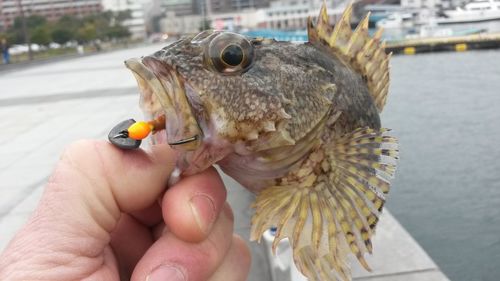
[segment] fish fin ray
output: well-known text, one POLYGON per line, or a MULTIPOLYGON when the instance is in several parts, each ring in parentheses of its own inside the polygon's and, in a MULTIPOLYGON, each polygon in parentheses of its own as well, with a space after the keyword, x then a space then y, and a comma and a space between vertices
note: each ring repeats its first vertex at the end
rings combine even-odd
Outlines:
POLYGON ((366 81, 368 88, 377 108, 381 113, 387 100, 389 80, 389 63, 391 56, 385 53, 385 44, 381 41, 382 29, 377 30, 374 36, 370 37, 368 30, 369 12, 365 17, 352 32, 351 28, 352 2, 347 6, 339 21, 334 25, 330 24, 325 2, 323 3, 316 25, 309 17, 307 26, 309 43, 327 46, 346 63, 353 67, 366 81))
POLYGON ((352 132, 336 138, 329 142, 325 141, 308 155, 298 168, 291 171, 272 186, 264 189, 258 193, 255 205, 255 214, 252 219, 251 240, 257 240, 269 227, 276 227, 277 231, 273 245, 273 252, 281 239, 288 238, 293 250, 294 261, 299 270, 310 280, 350 280, 350 271, 348 263, 348 255, 353 254, 364 268, 370 270, 364 256, 372 253, 371 240, 390 186, 388 179, 394 175, 398 153, 397 139, 386 135, 389 131, 385 129, 376 130, 368 128, 360 128, 352 132), (380 178, 379 173, 388 174, 380 178))

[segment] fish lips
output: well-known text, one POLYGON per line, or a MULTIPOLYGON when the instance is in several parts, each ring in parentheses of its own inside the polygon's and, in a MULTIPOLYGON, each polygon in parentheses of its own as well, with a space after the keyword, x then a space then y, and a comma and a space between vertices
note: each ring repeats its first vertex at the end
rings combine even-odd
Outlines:
MULTIPOLYGON (((136 78, 141 94, 141 107, 145 114, 149 118, 156 118, 164 114, 165 118, 166 142, 173 148, 178 150, 191 151, 195 150, 200 146, 203 135, 186 96, 186 91, 185 82, 175 69, 161 60, 152 56, 148 56, 141 58, 133 58, 125 61, 126 67, 130 69, 136 78)), ((155 139, 159 142, 165 142, 163 136, 159 136, 155 139)))

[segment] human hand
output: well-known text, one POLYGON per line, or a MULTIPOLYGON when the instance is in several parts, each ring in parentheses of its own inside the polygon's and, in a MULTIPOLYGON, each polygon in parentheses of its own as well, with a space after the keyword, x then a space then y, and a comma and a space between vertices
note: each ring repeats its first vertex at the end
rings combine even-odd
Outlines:
POLYGON ((150 154, 141 150, 131 151, 122 151, 105 142, 80 141, 66 149, 47 185, 41 200, 33 215, 11 242, 0 257, 0 280, 116 280, 151 281, 246 280, 249 271, 250 259, 248 248, 241 239, 233 234, 233 214, 226 201, 226 191, 217 172, 212 167, 203 173, 185 178, 164 192, 168 178, 174 167, 175 153, 165 145, 153 146, 150 154))

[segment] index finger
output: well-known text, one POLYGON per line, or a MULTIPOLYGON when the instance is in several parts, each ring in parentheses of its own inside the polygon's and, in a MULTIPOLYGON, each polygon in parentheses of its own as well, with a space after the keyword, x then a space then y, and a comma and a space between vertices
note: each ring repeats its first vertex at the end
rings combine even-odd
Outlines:
MULTIPOLYGON (((44 196, 58 202, 61 208, 72 210, 83 203, 86 212, 90 212, 92 218, 99 220, 99 225, 107 225, 106 229, 111 232, 122 211, 128 213, 147 208, 156 201, 158 197, 166 188, 168 179, 175 165, 176 155, 167 145, 152 146, 150 153, 142 150, 130 151, 123 151, 104 141, 80 141, 71 145, 66 149, 49 182, 44 196), (109 220, 111 214, 114 220, 109 220)), ((75 216, 81 217, 81 213, 74 212, 75 216)))

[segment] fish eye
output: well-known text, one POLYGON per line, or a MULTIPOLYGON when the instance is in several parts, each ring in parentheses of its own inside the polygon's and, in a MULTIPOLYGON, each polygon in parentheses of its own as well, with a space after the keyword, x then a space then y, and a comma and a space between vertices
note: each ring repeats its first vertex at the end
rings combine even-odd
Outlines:
POLYGON ((230 66, 231 67, 235 67, 239 65, 243 62, 244 56, 242 48, 238 45, 230 44, 221 52, 221 58, 222 62, 230 66))
POLYGON ((212 39, 205 53, 205 63, 211 68, 225 75, 234 75, 243 73, 249 69, 252 63, 254 55, 253 45, 243 36, 238 34, 226 32, 218 35, 212 39))

